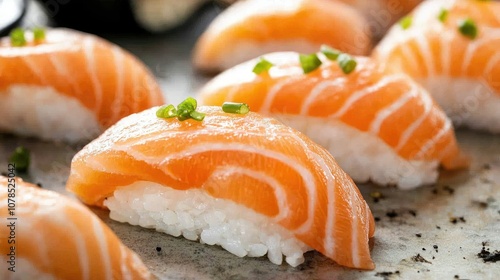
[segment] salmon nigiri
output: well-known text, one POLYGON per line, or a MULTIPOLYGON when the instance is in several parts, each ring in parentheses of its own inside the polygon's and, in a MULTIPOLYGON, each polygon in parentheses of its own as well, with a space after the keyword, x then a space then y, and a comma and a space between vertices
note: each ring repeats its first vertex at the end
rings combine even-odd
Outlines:
POLYGON ((45 139, 75 142, 91 139, 100 134, 105 129, 126 115, 164 103, 160 89, 153 76, 145 66, 131 54, 117 46, 95 36, 65 29, 51 29, 46 31, 30 32, 17 29, 11 34, 11 38, 0 38, 0 131, 39 137, 45 139))
POLYGON ((370 29, 376 38, 381 38, 389 28, 403 16, 407 14, 420 3, 423 1, 421 0, 350 0, 339 0, 345 3, 351 5, 360 11, 367 18, 370 29))
POLYGON ((260 63, 257 59, 246 62, 222 73, 200 90, 199 101, 205 105, 220 105, 226 102, 243 102, 248 104, 251 110, 272 116, 303 132, 315 141, 328 149, 347 173, 356 181, 363 182, 370 180, 381 185, 394 184, 404 189, 412 188, 425 184, 435 183, 438 175, 437 168, 440 163, 447 169, 462 167, 467 164, 458 148, 451 122, 423 89, 406 75, 386 73, 380 65, 371 59, 363 57, 338 56, 338 62, 327 59, 320 53, 317 57, 324 62, 315 70, 305 75, 301 66, 299 54, 292 52, 266 54, 262 59, 273 66, 267 71, 256 75, 251 68, 260 63))
POLYGON ((371 36, 366 22, 360 13, 351 7, 343 3, 330 0, 292 0, 280 1, 258 0, 244 0, 236 3, 220 14, 209 26, 200 38, 195 47, 193 61, 196 68, 205 71, 221 71, 247 60, 269 52, 280 51, 314 52, 322 44, 328 44, 346 52, 354 54, 367 54, 371 49, 371 36))
POLYGON ((197 115, 205 115, 202 121, 158 118, 155 114, 157 107, 126 117, 81 150, 73 159, 67 189, 75 194, 87 204, 103 206, 110 210, 110 217, 118 221, 155 229, 159 231, 212 245, 216 244, 238 256, 260 257, 266 254, 273 263, 282 264, 284 254, 287 263, 295 267, 304 261, 303 253, 314 248, 340 265, 363 269, 374 269, 368 243, 374 232, 374 222, 371 212, 353 181, 340 169, 331 155, 302 134, 272 118, 263 117, 255 113, 239 114, 225 113, 218 107, 200 107, 197 115))
POLYGON ((0 218, 8 224, 0 226, 0 236, 2 240, 0 247, 0 279, 70 279, 74 280, 85 279, 151 279, 151 275, 146 267, 135 253, 126 247, 110 229, 93 213, 79 202, 65 197, 55 192, 41 189, 31 184, 23 182, 20 178, 0 176, 0 218))
POLYGON ((424 1, 407 19, 403 24, 394 26, 387 36, 376 49, 374 56, 381 61, 386 63, 388 68, 395 72, 404 71, 413 77, 425 87, 434 97, 447 113, 456 125, 463 125, 477 129, 486 130, 500 134, 500 2, 496 1, 448 0, 424 1))

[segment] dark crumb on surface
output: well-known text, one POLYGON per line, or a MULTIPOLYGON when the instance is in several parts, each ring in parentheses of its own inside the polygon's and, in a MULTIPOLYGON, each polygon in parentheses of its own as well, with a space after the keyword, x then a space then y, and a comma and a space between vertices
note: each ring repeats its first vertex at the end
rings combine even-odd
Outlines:
POLYGON ((459 279, 459 275, 455 275, 454 277, 455 279, 459 279))
POLYGON ((453 195, 455 191, 454 189, 449 186, 445 186, 444 185, 443 190, 447 191, 450 195, 453 195))
POLYGON ((432 256, 433 261, 435 258, 435 256, 432 256))
POLYGON ((394 210, 390 210, 392 211, 388 211, 386 214, 386 216, 390 218, 394 218, 398 216, 398 213, 394 210))
POLYGON ((379 217, 375 217, 374 219, 376 223, 377 222, 381 220, 379 217))
POLYGON ((482 247, 481 252, 477 254, 478 257, 482 259, 485 263, 488 262, 495 262, 500 261, 500 251, 494 251, 493 253, 488 250, 490 249, 485 249, 485 247, 482 247))
POLYGON ((38 183, 40 182, 36 183, 36 184, 39 188, 43 188, 43 187, 42 183, 38 183))
POLYGON ((371 192, 369 196, 373 198, 373 202, 376 203, 377 203, 381 200, 385 198, 385 197, 382 193, 377 191, 378 192, 371 192))
POLYGON ((436 226, 437 229, 441 229, 441 227, 440 226, 436 226))
POLYGON ((161 252, 162 248, 160 247, 156 247, 156 251, 159 252, 161 252))
POLYGON ((472 205, 476 206, 480 208, 484 209, 488 208, 489 204, 488 202, 482 201, 474 201, 473 199, 472 204, 472 205))
POLYGON ((415 210, 409 210, 409 213, 414 217, 418 216, 417 215, 417 211, 415 210))
POLYGON ((457 224, 459 222, 465 223, 466 221, 464 217, 462 216, 460 217, 450 217, 450 222, 454 224, 457 224))
POLYGON ((488 241, 483 241, 482 244, 483 247, 488 246, 489 246, 489 245, 488 241))
POLYGON ((438 245, 433 245, 434 250, 435 249, 438 249, 438 245))
POLYGON ((485 170, 490 170, 491 169, 491 165, 487 163, 485 164, 481 167, 485 170))
POLYGON ((377 277, 383 277, 385 279, 389 279, 388 277, 394 274, 400 275, 399 274, 401 273, 398 271, 392 272, 386 271, 388 272, 378 272, 374 275, 377 277))
POLYGON ((426 251, 426 249, 424 248, 421 249, 424 251, 426 251))
POLYGON ((411 259, 416 262, 419 262, 432 264, 432 263, 428 261, 419 254, 416 254, 418 255, 412 257, 411 259))
POLYGON ((417 235, 415 236, 420 238, 422 235, 423 234, 418 233, 414 235, 417 235))

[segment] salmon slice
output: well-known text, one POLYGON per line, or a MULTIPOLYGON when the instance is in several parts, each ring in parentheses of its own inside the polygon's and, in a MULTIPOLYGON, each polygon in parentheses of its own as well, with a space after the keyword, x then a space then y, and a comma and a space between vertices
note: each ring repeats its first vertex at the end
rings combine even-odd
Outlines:
POLYGON ((146 66, 131 54, 117 46, 95 36, 66 29, 51 29, 46 32, 46 41, 34 43, 31 32, 26 33, 28 45, 20 47, 12 46, 9 38, 0 38, 0 97, 3 101, 0 105, 0 130, 51 139, 74 141, 91 139, 123 117, 163 103, 164 101, 160 88, 146 66))
POLYGON ((0 269, 0 279, 141 279, 151 279, 151 275, 146 267, 135 253, 126 247, 110 229, 93 213, 82 204, 52 191, 43 190, 31 184, 24 182, 19 178, 1 176, 0 181, 0 216, 3 220, 8 222, 9 226, 0 226, 0 237, 5 241, 0 244, 0 269), (12 266, 15 273, 7 269, 12 266), (12 255, 15 262, 10 263, 12 255))
POLYGON ((412 11, 422 0, 339 0, 354 7, 362 13, 368 19, 369 28, 374 35, 375 39, 379 39, 382 38, 389 28, 402 17, 412 11))
POLYGON ((500 3, 496 1, 478 1, 466 0, 462 1, 444 0, 424 1, 411 15, 412 23, 406 30, 398 25, 394 26, 386 37, 377 47, 373 55, 377 59, 386 64, 387 68, 395 72, 406 72, 417 80, 431 93, 457 126, 462 125, 477 129, 486 130, 500 134, 500 81, 500 3), (460 27, 465 20, 469 20, 470 26, 475 32, 460 31, 460 27))
POLYGON ((199 91, 199 101, 206 105, 220 105, 224 102, 243 102, 248 104, 251 110, 276 117, 285 123, 303 132, 330 151, 342 167, 355 181, 364 182, 370 179, 380 185, 395 184, 403 188, 411 188, 424 184, 434 183, 437 179, 436 164, 441 163, 446 169, 454 169, 467 166, 467 161, 460 151, 455 138, 451 122, 424 90, 407 76, 402 74, 391 74, 370 58, 356 56, 357 66, 355 71, 345 75, 337 62, 330 61, 320 54, 323 63, 320 68, 308 74, 304 74, 299 62, 299 54, 292 52, 267 54, 263 57, 275 65, 267 71, 258 75, 251 71, 259 60, 252 60, 239 65, 220 74, 199 91))
POLYGON ((237 2, 219 15, 201 36, 195 47, 193 58, 193 62, 196 68, 205 71, 221 71, 247 60, 269 52, 280 51, 314 52, 322 44, 328 44, 348 53, 363 55, 368 54, 371 49, 371 36, 366 22, 360 13, 347 5, 340 2, 329 0, 297 0, 279 1, 257 0, 247 0, 237 2))
MULTIPOLYGON (((224 113, 220 107, 202 107, 197 110, 206 114, 204 121, 168 119, 160 119, 155 116, 156 107, 123 119, 81 150, 73 159, 67 188, 87 204, 111 208, 111 218, 156 229, 177 236, 181 234, 192 241, 200 238, 206 244, 221 244, 226 249, 239 256, 260 256, 274 251, 273 246, 281 246, 280 238, 296 246, 312 247, 341 265, 361 269, 373 269, 374 265, 370 257, 368 241, 374 234, 374 222, 371 212, 353 181, 340 169, 331 155, 302 134, 271 118, 267 118, 253 112, 243 115, 224 113), (230 228, 232 224, 236 225, 228 243, 208 242, 207 235, 230 228), (234 248, 235 244, 242 244, 245 237, 255 241, 267 233, 270 237, 266 244, 252 243, 243 248, 234 248), (214 229, 209 229, 211 221, 221 216, 220 221, 214 229), (199 218, 202 212, 212 211, 214 215, 199 218), (264 251, 259 255, 253 249, 263 247, 264 251), (183 200, 176 208, 167 206, 176 203, 183 200), (178 219, 183 221, 179 227, 174 226, 178 219), (203 224, 202 228, 194 229, 199 223, 203 224), (190 220, 183 217, 190 214, 190 220), (250 236, 252 232, 256 232, 256 236, 250 236)), ((298 251, 298 255, 283 253, 293 259, 292 265, 298 265, 305 249, 287 249, 298 251)), ((274 263, 280 263, 282 251, 278 251, 278 260, 274 263)), ((272 253, 271 260, 277 257, 272 253)))

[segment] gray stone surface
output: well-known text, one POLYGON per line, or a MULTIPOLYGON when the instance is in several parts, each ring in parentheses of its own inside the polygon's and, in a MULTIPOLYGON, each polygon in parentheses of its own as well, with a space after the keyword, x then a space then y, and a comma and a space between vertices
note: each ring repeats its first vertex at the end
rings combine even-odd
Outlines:
MULTIPOLYGON (((295 269, 285 265, 277 266, 262 258, 238 258, 218 247, 205 245, 153 231, 111 221, 106 211, 93 209, 117 234, 125 244, 137 252, 155 275, 161 279, 381 279, 453 279, 456 275, 461 279, 500 279, 500 263, 485 263, 477 257, 485 241, 491 250, 500 250, 500 137, 469 131, 458 131, 458 138, 461 145, 472 156, 472 167, 467 171, 443 173, 438 184, 406 192, 391 188, 382 188, 366 185, 359 185, 377 220, 372 255, 377 267, 374 271, 363 271, 344 269, 315 252, 307 253, 305 263, 295 269), (380 192, 385 197, 377 202, 369 195, 374 192, 380 192), (395 273, 385 277, 382 271, 395 273), (451 222, 454 217, 458 218, 456 223, 451 222), (156 252, 156 247, 161 247, 161 252, 156 252), (418 253, 423 259, 416 260, 418 253)), ((217 12, 216 8, 202 14, 185 29, 157 36, 141 36, 115 35, 107 37, 134 53, 147 64, 158 78, 169 100, 175 103, 194 93, 208 78, 195 73, 189 63, 192 46, 205 25, 217 12)), ((6 171, 6 157, 20 144, 32 150, 32 166, 29 173, 22 176, 27 180, 36 183, 42 183, 43 187, 67 194, 64 185, 68 175, 71 158, 81 148, 5 135, 0 135, 0 171, 6 171)))

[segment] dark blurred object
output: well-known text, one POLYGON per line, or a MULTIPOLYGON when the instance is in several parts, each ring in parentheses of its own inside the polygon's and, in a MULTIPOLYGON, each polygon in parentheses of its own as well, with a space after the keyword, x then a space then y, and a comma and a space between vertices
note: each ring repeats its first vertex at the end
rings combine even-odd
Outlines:
POLYGON ((130 1, 126 0, 37 0, 44 9, 48 17, 58 26, 67 27, 93 33, 122 32, 135 32, 141 30, 135 21, 131 9, 130 1))
POLYGON ((154 33, 168 31, 178 27, 188 20, 197 11, 205 4, 212 2, 209 0, 37 0, 45 10, 47 14, 57 26, 67 27, 84 31, 98 34, 114 32, 135 32, 146 31, 154 33))
POLYGON ((0 0, 0 36, 7 36, 11 29, 18 25, 24 16, 26 12, 27 4, 27 0, 0 0))

